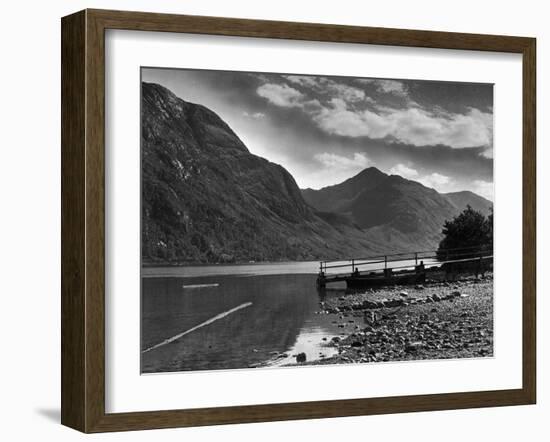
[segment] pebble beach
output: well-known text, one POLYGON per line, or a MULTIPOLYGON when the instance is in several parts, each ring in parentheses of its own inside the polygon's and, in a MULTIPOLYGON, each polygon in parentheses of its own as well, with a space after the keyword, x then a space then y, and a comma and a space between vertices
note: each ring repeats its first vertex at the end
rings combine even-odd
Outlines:
POLYGON ((330 315, 341 333, 337 336, 323 338, 327 346, 338 349, 335 355, 314 361, 297 360, 294 365, 311 365, 345 363, 363 363, 416 360, 492 357, 493 353, 493 278, 491 273, 479 278, 469 277, 453 282, 427 282, 421 285, 399 286, 368 290, 327 299, 320 303, 320 314, 330 315))

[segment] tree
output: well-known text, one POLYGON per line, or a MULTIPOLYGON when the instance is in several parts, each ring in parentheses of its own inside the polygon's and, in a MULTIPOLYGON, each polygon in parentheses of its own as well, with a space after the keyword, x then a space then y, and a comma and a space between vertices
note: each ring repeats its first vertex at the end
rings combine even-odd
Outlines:
POLYGON ((438 252, 438 259, 459 258, 464 258, 475 257, 481 251, 492 249, 493 239, 493 214, 491 213, 487 218, 481 213, 473 209, 468 205, 466 209, 457 216, 450 220, 445 221, 442 232, 444 236, 439 245, 438 252), (462 249, 464 250, 450 251, 453 249, 462 249))

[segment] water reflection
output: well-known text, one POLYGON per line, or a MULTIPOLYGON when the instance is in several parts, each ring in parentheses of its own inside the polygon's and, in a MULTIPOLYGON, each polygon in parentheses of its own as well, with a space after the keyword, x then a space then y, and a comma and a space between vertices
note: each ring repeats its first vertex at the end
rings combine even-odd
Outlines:
POLYGON ((308 360, 331 356, 333 349, 325 346, 329 339, 339 333, 328 315, 319 314, 319 302, 328 296, 338 296, 339 291, 316 292, 314 274, 293 274, 281 275, 265 274, 261 275, 215 275, 200 277, 148 277, 142 279, 142 332, 141 347, 143 351, 240 305, 250 303, 248 307, 234 312, 189 333, 180 338, 142 354, 142 373, 174 371, 228 369, 270 365, 280 365, 295 361, 294 354, 305 352, 308 360))

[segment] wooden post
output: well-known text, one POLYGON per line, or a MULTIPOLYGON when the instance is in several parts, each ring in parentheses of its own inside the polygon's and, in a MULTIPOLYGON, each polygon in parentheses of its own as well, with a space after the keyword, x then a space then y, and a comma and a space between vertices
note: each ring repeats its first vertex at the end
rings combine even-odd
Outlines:
POLYGON ((318 277, 316 282, 317 288, 322 289, 323 289, 326 287, 326 283, 325 278, 321 273, 318 277))
POLYGON ((415 266, 418 265, 418 254, 419 253, 415 252, 415 266))
POLYGON ((387 257, 385 254, 384 259, 384 269, 387 270, 387 257))
POLYGON ((355 270, 354 263, 354 259, 351 259, 352 275, 354 271, 355 270))

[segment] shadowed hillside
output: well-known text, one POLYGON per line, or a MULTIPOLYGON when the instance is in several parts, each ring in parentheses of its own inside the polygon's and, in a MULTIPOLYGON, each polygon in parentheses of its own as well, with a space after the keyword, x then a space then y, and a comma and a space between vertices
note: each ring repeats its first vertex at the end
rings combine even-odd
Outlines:
POLYGON ((206 107, 181 100, 164 87, 154 84, 142 83, 142 254, 144 263, 181 262, 224 262, 300 260, 345 256, 383 251, 385 247, 382 241, 368 235, 351 224, 319 216, 304 200, 292 176, 282 167, 250 153, 240 139, 220 117, 206 107))

